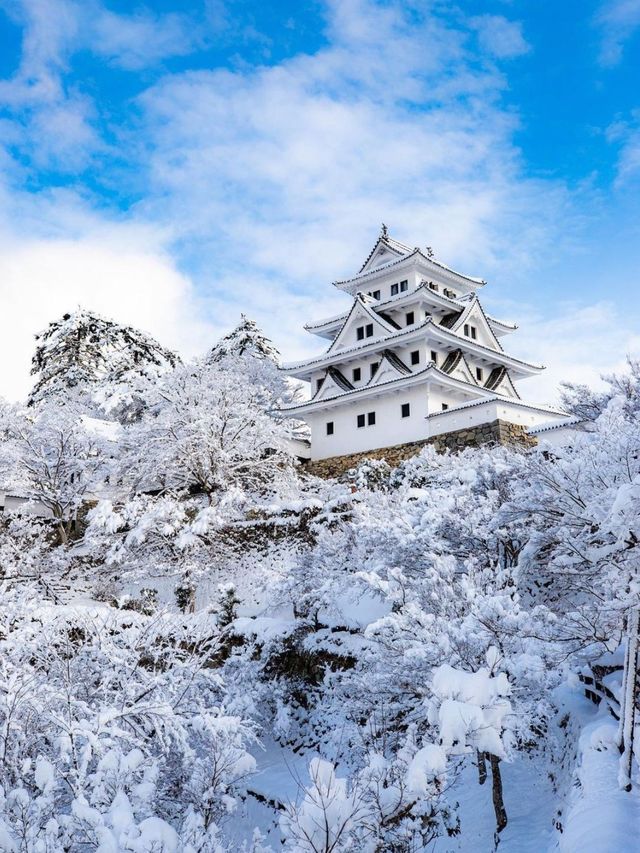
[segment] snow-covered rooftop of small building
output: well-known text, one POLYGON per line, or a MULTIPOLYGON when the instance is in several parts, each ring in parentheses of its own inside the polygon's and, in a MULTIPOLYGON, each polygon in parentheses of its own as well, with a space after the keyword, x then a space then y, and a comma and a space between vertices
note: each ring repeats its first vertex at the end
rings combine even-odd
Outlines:
POLYGON ((572 418, 567 416, 567 417, 561 420, 550 422, 536 427, 532 427, 528 430, 528 434, 535 435, 568 427, 573 427, 581 425, 585 426, 588 422, 581 418, 575 417, 572 418))

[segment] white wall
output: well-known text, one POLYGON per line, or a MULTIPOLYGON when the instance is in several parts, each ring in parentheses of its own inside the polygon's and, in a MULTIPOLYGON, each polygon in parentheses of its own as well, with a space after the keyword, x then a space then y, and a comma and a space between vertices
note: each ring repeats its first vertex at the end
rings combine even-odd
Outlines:
POLYGON ((422 439, 426 437, 427 393, 423 386, 400 392, 395 392, 335 407, 323 412, 313 413, 309 418, 312 433, 311 446, 311 459, 320 459, 378 448, 422 439), (376 425, 357 428, 357 414, 376 413, 376 425), (409 402, 411 414, 406 418, 401 418, 401 404, 409 402), (334 422, 334 435, 326 435, 326 424, 329 420, 334 422))
POLYGON ((509 401, 490 401, 463 409, 440 413, 443 401, 453 405, 451 394, 435 389, 428 392, 425 386, 392 392, 365 400, 350 402, 307 416, 312 433, 311 446, 311 458, 315 460, 365 451, 428 438, 445 433, 494 421, 498 419, 528 427, 535 426, 557 419, 557 415, 523 407, 509 401), (376 425, 357 428, 357 415, 375 411, 376 425), (401 418, 401 403, 410 402, 411 415, 407 418, 401 418), (333 435, 326 435, 326 423, 331 420, 335 426, 333 435))
POLYGON ((427 434, 429 437, 469 427, 491 422, 498 419, 528 427, 539 425, 557 419, 557 414, 522 407, 509 401, 488 401, 488 402, 457 411, 444 412, 436 417, 429 418, 427 434))

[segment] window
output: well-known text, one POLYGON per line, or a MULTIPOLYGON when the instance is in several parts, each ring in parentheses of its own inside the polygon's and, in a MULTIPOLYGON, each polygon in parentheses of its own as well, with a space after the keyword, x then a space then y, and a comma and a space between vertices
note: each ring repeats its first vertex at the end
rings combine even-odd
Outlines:
POLYGON ((352 376, 353 382, 359 382, 361 379, 361 368, 357 367, 359 368, 354 368, 352 372, 352 376))
POLYGON ((334 422, 327 422, 326 425, 326 434, 329 435, 333 435, 334 433, 334 422))
POLYGON ((407 325, 411 325, 413 324, 415 319, 414 312, 412 311, 406 313, 406 323, 407 325))
POLYGON ((370 366, 370 374, 371 378, 373 378, 377 372, 379 366, 379 362, 373 362, 370 366))
POLYGON ((365 425, 370 426, 375 425, 376 421, 376 412, 370 412, 366 414, 361 414, 357 415, 357 427, 362 429, 365 425))
POLYGON ((444 403, 442 403, 442 411, 444 411, 448 410, 449 406, 448 404, 444 403))
POLYGON ((360 326, 356 328, 357 341, 358 340, 363 340, 364 338, 364 326, 360 326))
POLYGON ((367 338, 373 336, 373 324, 367 324, 365 328, 365 333, 367 338))
POLYGON ((371 294, 373 298, 379 300, 381 295, 381 294, 380 290, 376 290, 371 294))
POLYGON ((420 360, 420 352, 418 351, 411 351, 410 356, 411 364, 414 365, 419 364, 420 360))
POLYGON ((470 329, 471 334, 471 338, 475 340, 477 336, 477 331, 475 326, 471 326, 470 329))
POLYGON ((476 378, 479 382, 483 380, 483 371, 480 367, 476 367, 476 378))
POLYGON ((430 354, 430 358, 433 363, 437 365, 438 363, 438 356, 436 351, 431 351, 430 354))
POLYGON ((410 416, 410 403, 405 403, 401 405, 401 416, 402 418, 406 418, 410 416))
POLYGON ((399 285, 396 283, 391 285, 391 296, 393 296, 398 294, 398 289, 399 285))
POLYGON ((400 292, 406 292, 408 289, 408 280, 405 280, 400 282, 400 292))
POLYGON ((466 324, 464 326, 464 335, 468 337, 469 337, 469 326, 470 325, 466 324))
POLYGON ((316 392, 320 391, 324 382, 324 376, 323 378, 317 379, 316 382, 316 392))

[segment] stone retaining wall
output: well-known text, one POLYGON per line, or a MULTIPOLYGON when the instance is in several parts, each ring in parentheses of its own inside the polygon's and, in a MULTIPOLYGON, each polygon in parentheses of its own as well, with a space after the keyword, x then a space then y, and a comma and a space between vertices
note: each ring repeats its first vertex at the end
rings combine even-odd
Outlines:
POLYGON ((534 447, 538 441, 533 437, 526 434, 526 427, 500 420, 496 420, 492 422, 439 435, 423 440, 358 453, 318 460, 304 462, 301 470, 312 475, 326 478, 339 477, 366 459, 385 460, 391 467, 395 467, 402 461, 418 454, 425 445, 433 444, 437 452, 458 451, 468 447, 477 447, 488 444, 513 445, 524 447, 534 447))

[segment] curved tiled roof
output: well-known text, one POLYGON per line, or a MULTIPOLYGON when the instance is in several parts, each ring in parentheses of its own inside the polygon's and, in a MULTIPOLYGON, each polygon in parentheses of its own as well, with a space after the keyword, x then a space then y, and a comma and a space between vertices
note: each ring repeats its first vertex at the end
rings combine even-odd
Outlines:
MULTIPOLYGON (((458 386, 467 390, 472 387, 468 383, 450 376, 446 374, 431 362, 427 367, 420 371, 410 373, 406 375, 399 376, 392 379, 373 386, 369 384, 359 387, 355 387, 351 390, 317 401, 313 398, 307 401, 290 406, 285 406, 280 409, 281 412, 293 412, 305 407, 315 402, 322 402, 322 403, 345 399, 355 394, 376 388, 382 388, 387 387, 395 383, 403 382, 409 379, 421 377, 430 372, 435 373, 458 386)), ((492 395, 479 401, 480 402, 485 402, 492 399, 498 399, 504 402, 510 402, 508 398, 503 398, 492 395)), ((473 390, 477 393, 482 393, 484 389, 476 387, 473 390)))
MULTIPOLYGON (((339 351, 340 356, 350 355, 374 344, 378 344, 391 340, 397 340, 412 334, 431 325, 436 333, 443 334, 450 342, 459 344, 461 340, 460 336, 434 323, 431 316, 420 323, 395 331, 383 338, 378 338, 374 340, 369 340, 355 346, 349 347, 339 351)), ((530 369, 537 370, 542 370, 544 366, 530 363, 499 350, 494 350, 479 343, 465 338, 464 342, 466 347, 478 349, 494 357, 501 357, 530 369)), ((302 369, 324 361, 331 353, 331 347, 326 352, 314 358, 299 362, 282 365, 279 369, 285 372, 302 369)))
POLYGON ((387 246, 391 251, 395 251, 405 255, 411 253, 412 249, 399 241, 389 237, 384 231, 378 238, 366 259, 360 269, 358 274, 362 273, 365 268, 374 255, 380 244, 387 246))

